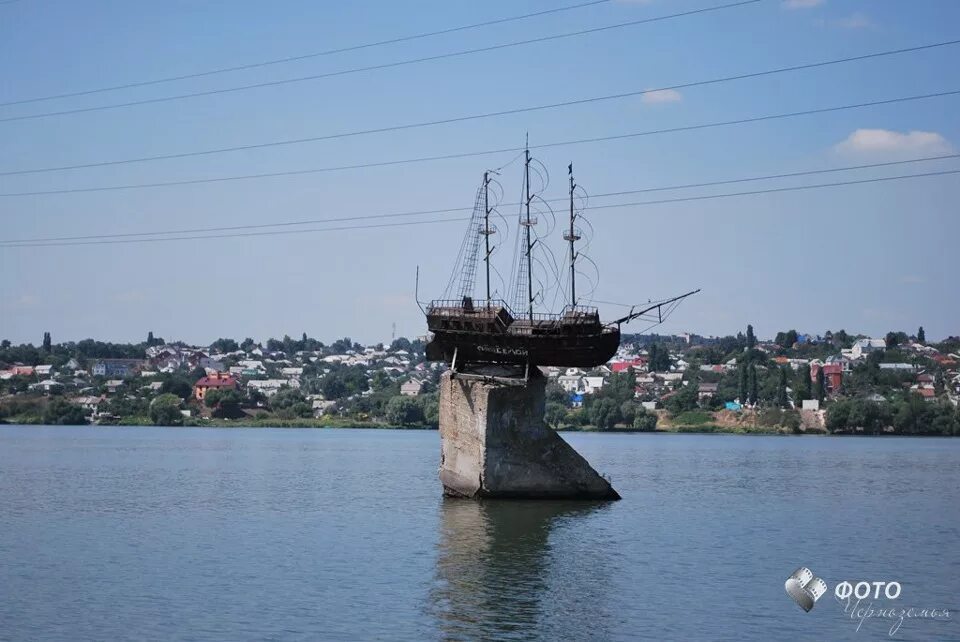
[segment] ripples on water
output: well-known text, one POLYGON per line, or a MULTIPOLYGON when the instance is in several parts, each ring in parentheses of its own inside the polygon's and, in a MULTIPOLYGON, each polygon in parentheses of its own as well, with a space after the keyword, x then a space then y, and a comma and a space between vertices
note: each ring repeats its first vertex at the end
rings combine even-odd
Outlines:
MULTIPOLYGON (((782 581, 799 565, 808 565, 832 587, 842 579, 901 580, 901 605, 960 610, 960 459, 960 440, 569 434, 565 437, 612 481, 625 500, 613 503, 443 501, 436 478, 440 437, 434 432, 383 431, 0 427, 0 640, 192 639, 197 640, 288 639, 682 640, 885 639, 887 624, 868 620, 860 631, 828 597, 806 614, 786 598, 782 581)), ((960 639, 960 615, 946 622, 907 621, 895 639, 960 639)))

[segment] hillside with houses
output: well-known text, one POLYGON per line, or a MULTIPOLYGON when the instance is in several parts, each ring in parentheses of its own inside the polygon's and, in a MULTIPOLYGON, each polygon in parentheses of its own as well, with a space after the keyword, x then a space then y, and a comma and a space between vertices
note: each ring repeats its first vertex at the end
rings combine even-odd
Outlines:
MULTIPOLYGON (((726 337, 627 335, 613 360, 595 369, 541 367, 547 379, 546 420, 556 429, 595 430, 938 434, 960 434, 960 338, 928 344, 921 328, 915 336, 893 331, 880 338, 838 332, 821 335, 780 332, 771 340, 759 340, 749 325, 744 333, 726 337)), ((114 344, 88 340, 55 344, 46 332, 40 346, 0 343, 0 422, 58 424, 435 427, 438 420, 437 382, 445 364, 425 362, 423 340, 394 339, 390 344, 361 345, 346 338, 326 344, 306 336, 263 341, 220 339, 205 347, 156 339, 151 332, 141 344, 114 344)))

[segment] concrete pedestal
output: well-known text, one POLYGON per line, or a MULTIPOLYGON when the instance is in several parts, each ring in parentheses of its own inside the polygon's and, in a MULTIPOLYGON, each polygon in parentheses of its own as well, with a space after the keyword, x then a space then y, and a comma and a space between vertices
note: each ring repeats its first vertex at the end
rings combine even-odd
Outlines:
POLYGON ((440 385, 441 481, 446 496, 473 498, 621 499, 610 483, 595 471, 585 459, 544 423, 545 379, 535 370, 536 376, 526 384, 508 385, 475 377, 444 373, 440 385))

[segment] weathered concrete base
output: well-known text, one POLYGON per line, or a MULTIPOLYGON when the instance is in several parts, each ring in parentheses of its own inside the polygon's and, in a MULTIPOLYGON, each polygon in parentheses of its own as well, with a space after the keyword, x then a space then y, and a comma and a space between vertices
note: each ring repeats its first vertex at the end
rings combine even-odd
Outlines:
POLYGON ((610 483, 594 470, 586 460, 544 423, 545 379, 535 370, 536 376, 525 385, 507 385, 475 377, 444 373, 440 386, 441 480, 446 496, 480 498, 621 499, 610 483))

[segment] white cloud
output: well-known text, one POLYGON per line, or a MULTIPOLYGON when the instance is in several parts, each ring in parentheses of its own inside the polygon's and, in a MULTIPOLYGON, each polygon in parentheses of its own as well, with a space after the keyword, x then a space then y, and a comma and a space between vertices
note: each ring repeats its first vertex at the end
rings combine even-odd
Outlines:
POLYGON ((40 298, 33 294, 23 294, 13 300, 10 304, 12 309, 17 310, 25 310, 35 308, 40 304, 40 298))
POLYGON ((940 134, 935 132, 915 131, 910 131, 906 133, 882 129, 857 129, 849 135, 846 139, 834 146, 835 151, 847 154, 860 154, 893 155, 901 154, 926 155, 947 154, 953 151, 952 145, 940 134))
POLYGON ((820 21, 820 24, 824 26, 850 30, 869 29, 874 29, 878 26, 870 17, 863 13, 858 12, 849 16, 837 19, 825 20, 820 21))
POLYGON ((920 276, 916 275, 904 275, 899 278, 898 281, 901 284, 922 284, 926 282, 926 279, 920 276))
POLYGON ((789 10, 806 9, 812 8, 823 4, 826 0, 783 0, 781 4, 784 8, 789 10))
POLYGON ((648 91, 642 95, 641 102, 645 104, 659 104, 679 102, 683 99, 681 92, 671 89, 665 89, 663 90, 658 90, 648 91))

